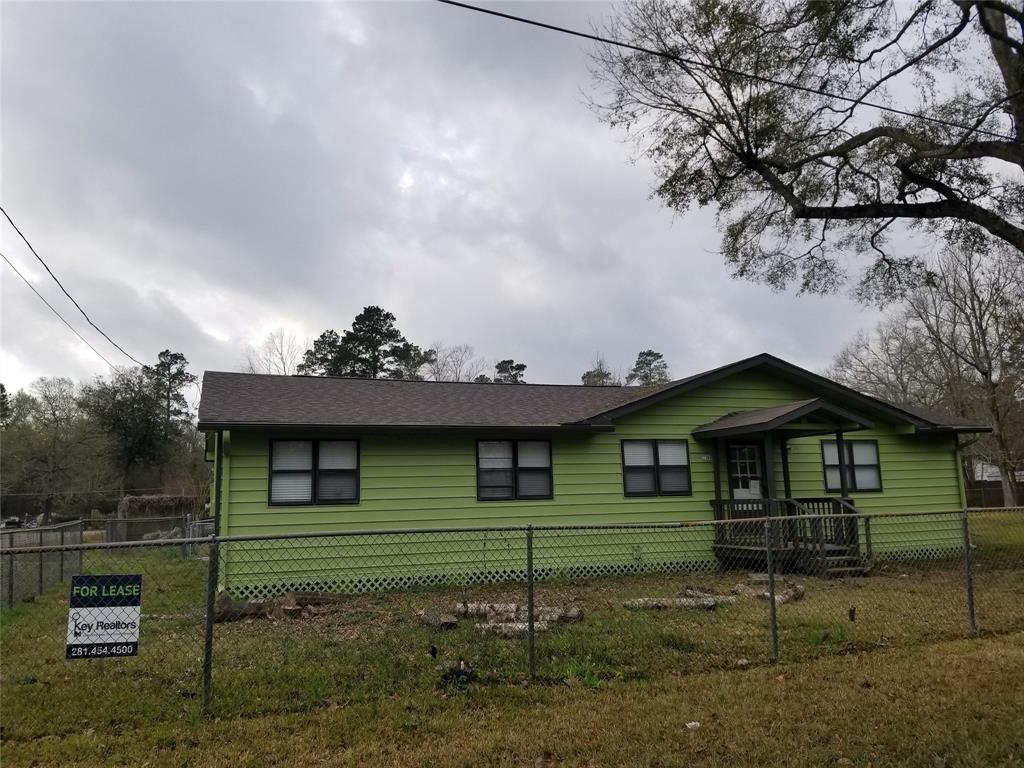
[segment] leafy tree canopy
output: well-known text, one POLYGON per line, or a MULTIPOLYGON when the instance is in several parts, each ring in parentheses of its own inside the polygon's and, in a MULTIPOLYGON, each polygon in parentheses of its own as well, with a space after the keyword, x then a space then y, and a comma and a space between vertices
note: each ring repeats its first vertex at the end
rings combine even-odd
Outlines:
POLYGON ((626 378, 626 383, 648 386, 669 382, 668 366, 662 354, 653 350, 643 350, 638 355, 635 363, 626 378))
POLYGON ((524 383, 524 375, 527 365, 522 363, 518 363, 511 359, 504 359, 495 364, 495 374, 493 380, 496 383, 502 383, 515 384, 524 383))
POLYGON ((594 55, 593 70, 603 94, 594 98, 594 109, 611 125, 625 127, 655 164, 660 183, 655 192, 669 207, 682 212, 694 205, 715 207, 723 234, 723 252, 734 276, 763 281, 778 289, 796 282, 803 291, 828 293, 855 277, 861 299, 885 301, 919 284, 928 267, 919 256, 897 251, 889 239, 894 230, 939 240, 965 227, 976 227, 1024 253, 1024 6, 992 0, 889 2, 882 0, 728 3, 717 0, 630 0, 619 7, 607 35, 654 51, 659 55, 605 45, 594 55), (862 256, 860 274, 847 274, 848 254, 862 256), (870 101, 899 108, 914 115, 882 111, 865 104, 870 101))
POLYGON ((315 340, 311 349, 306 351, 298 368, 299 373, 307 375, 346 376, 368 378, 422 378, 421 369, 429 364, 434 354, 431 350, 424 351, 407 340, 397 327, 395 315, 377 306, 367 306, 356 316, 350 329, 340 336, 334 330, 328 330, 315 340))

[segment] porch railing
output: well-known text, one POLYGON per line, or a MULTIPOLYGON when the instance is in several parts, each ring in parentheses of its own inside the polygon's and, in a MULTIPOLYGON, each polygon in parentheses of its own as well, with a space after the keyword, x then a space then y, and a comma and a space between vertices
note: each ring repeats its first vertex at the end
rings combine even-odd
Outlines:
MULTIPOLYGON (((860 555, 861 536, 856 509, 850 501, 836 497, 810 497, 789 499, 732 499, 711 502, 716 520, 738 521, 768 517, 781 518, 780 524, 773 527, 775 541, 772 547, 811 550, 824 562, 830 551, 842 550, 847 555, 860 555)), ((759 524, 744 525, 716 526, 716 544, 743 547, 765 547, 765 535, 763 526, 759 524)), ((865 543, 870 557, 870 528, 864 531, 865 543)))

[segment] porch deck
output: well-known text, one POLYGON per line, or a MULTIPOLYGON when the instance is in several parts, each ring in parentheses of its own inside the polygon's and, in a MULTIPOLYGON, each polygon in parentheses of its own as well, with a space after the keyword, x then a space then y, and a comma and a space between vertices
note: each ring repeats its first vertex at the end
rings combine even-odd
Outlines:
POLYGON ((871 568, 873 558, 869 518, 856 517, 857 510, 849 501, 835 497, 818 497, 799 499, 766 499, 720 500, 711 502, 716 520, 731 521, 731 525, 717 527, 713 549, 720 563, 727 569, 764 569, 767 565, 768 547, 770 546, 775 566, 782 572, 806 573, 826 577, 861 575, 871 568), (773 518, 773 524, 766 530, 764 518, 773 518))

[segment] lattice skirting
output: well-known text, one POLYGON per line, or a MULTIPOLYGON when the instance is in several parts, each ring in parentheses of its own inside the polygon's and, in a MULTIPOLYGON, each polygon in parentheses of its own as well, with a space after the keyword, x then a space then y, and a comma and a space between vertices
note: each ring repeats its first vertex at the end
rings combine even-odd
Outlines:
MULTIPOLYGON (((509 583, 525 584, 527 577, 526 568, 516 569, 501 568, 458 572, 394 572, 365 575, 346 573, 316 575, 309 578, 272 578, 262 575, 240 573, 228 576, 222 586, 233 598, 260 601, 274 598, 288 592, 308 592, 352 594, 420 588, 476 586, 509 583)), ((550 581, 658 573, 697 572, 712 572, 720 569, 719 563, 712 557, 670 561, 657 563, 643 562, 608 564, 597 563, 534 567, 534 581, 550 581)))

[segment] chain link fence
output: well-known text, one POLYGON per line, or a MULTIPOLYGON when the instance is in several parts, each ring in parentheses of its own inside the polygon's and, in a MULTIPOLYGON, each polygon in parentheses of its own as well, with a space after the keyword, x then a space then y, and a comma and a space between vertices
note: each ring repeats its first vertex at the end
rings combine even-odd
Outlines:
POLYGON ((4 542, 0 567, 54 553, 81 564, 56 585, 2 613, 5 729, 20 738, 199 717, 203 711, 225 716, 297 711, 419 691, 522 683, 529 679, 593 688, 618 679, 652 679, 700 670, 734 668, 968 636, 974 633, 1024 630, 1024 508, 929 514, 809 516, 682 524, 435 529, 299 535, 222 537, 41 547, 4 542), (75 573, 105 577, 111 585, 141 575, 141 629, 136 657, 64 661, 69 629, 68 578, 75 573))
POLYGON ((72 521, 56 525, 25 529, 0 530, 0 550, 8 550, 16 548, 33 548, 37 550, 18 556, 5 557, 0 565, 0 606, 7 608, 33 598, 80 571, 81 567, 81 556, 73 550, 45 549, 83 543, 83 521, 72 521))

